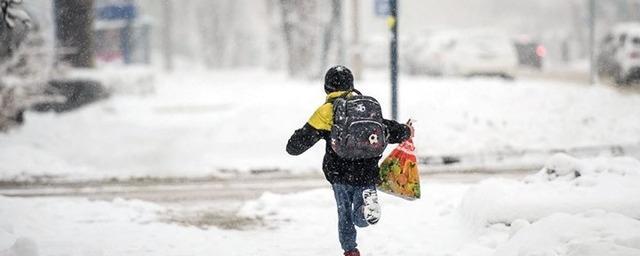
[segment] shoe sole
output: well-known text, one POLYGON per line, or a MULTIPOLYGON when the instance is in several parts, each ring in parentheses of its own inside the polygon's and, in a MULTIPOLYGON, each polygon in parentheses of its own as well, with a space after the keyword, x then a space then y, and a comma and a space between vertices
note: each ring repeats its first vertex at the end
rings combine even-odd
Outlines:
POLYGON ((379 205, 377 201, 377 194, 375 190, 364 190, 362 193, 364 203, 363 212, 365 219, 370 225, 374 225, 379 221, 380 215, 380 209, 379 205))

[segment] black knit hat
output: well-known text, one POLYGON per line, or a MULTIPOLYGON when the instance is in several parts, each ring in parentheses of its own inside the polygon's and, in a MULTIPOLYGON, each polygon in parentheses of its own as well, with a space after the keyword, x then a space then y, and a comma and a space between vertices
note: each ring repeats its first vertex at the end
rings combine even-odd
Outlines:
POLYGON ((339 91, 345 91, 350 90, 354 88, 353 82, 354 78, 351 71, 347 68, 341 65, 339 65, 330 68, 326 73, 325 77, 324 86, 325 92, 328 94, 332 92, 339 91))

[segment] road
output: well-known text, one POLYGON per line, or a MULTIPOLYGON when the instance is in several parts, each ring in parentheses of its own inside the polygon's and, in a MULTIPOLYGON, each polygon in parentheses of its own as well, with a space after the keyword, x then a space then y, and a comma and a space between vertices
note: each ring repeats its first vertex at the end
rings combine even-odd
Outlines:
MULTIPOLYGON (((243 201, 256 198, 265 192, 282 193, 290 193, 320 188, 329 188, 328 182, 321 176, 294 176, 296 177, 261 175, 246 175, 237 178, 229 179, 186 179, 174 180, 123 182, 74 182, 46 184, 6 184, 0 187, 0 195, 16 197, 85 197, 90 199, 109 200, 115 198, 136 199, 155 202, 163 202, 167 203, 180 202, 213 201, 243 201)), ((484 173, 435 173, 423 174, 421 179, 423 184, 427 185, 434 182, 463 183, 474 183, 486 178, 497 177, 519 179, 532 172, 517 171, 516 172, 484 173)))
MULTIPOLYGON (((559 81, 574 83, 579 84, 589 85, 589 74, 583 71, 569 70, 546 70, 541 72, 537 71, 524 70, 518 73, 517 77, 521 78, 540 79, 559 81)), ((611 77, 606 77, 602 76, 598 78, 598 83, 615 89, 620 91, 624 93, 635 94, 640 94, 640 82, 635 82, 630 84, 624 85, 617 85, 611 77)))
MULTIPOLYGON (((184 226, 192 226, 200 228, 207 228, 213 226, 223 229, 244 230, 264 225, 260 219, 242 217, 237 214, 242 208, 246 201, 258 198, 265 192, 280 193, 292 193, 321 188, 330 188, 328 183, 321 175, 311 176, 284 176, 280 174, 275 176, 271 175, 247 175, 231 179, 181 179, 141 180, 118 182, 108 180, 104 181, 27 184, 11 184, 7 183, 0 185, 0 195, 14 197, 41 197, 84 198, 91 200, 102 200, 111 201, 117 198, 141 200, 153 202, 161 205, 168 210, 158 213, 159 222, 173 223, 184 226)), ((516 172, 484 173, 474 172, 460 173, 453 172, 443 173, 426 173, 421 176, 422 186, 428 186, 434 183, 457 183, 472 184, 487 178, 496 177, 515 179, 520 179, 533 172, 514 171, 516 172)))

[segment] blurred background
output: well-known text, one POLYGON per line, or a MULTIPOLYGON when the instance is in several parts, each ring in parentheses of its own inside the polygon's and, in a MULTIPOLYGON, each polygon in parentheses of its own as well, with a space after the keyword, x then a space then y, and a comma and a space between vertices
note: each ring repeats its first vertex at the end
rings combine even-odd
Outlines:
POLYGON ((301 156, 288 156, 284 150, 288 139, 326 99, 322 81, 327 68, 340 64, 349 67, 356 76, 355 87, 380 101, 386 118, 415 121, 415 141, 424 198, 413 203, 382 195, 386 216, 378 229, 367 230, 361 247, 379 254, 442 255, 639 255, 640 127, 640 0, 182 0, 0 0, 0 255, 90 255, 314 255, 341 254, 336 237, 333 197, 321 170, 325 144, 320 143, 301 156), (466 220, 481 225, 470 228, 466 220))
MULTIPOLYGON (((351 63, 359 54, 365 68, 386 66, 384 51, 388 48, 388 32, 386 15, 376 1, 204 1, 192 0, 175 3, 171 1, 51 1, 25 1, 24 7, 30 14, 37 34, 44 40, 43 47, 57 65, 69 65, 75 67, 102 67, 106 65, 164 65, 168 68, 178 65, 195 65, 211 69, 251 67, 261 67, 273 70, 285 70, 291 76, 316 76, 323 72, 328 63, 351 63)), ((457 50, 440 48, 448 41, 469 41, 473 44, 482 44, 477 37, 504 37, 515 47, 520 66, 530 65, 535 68, 565 66, 589 59, 590 1, 508 1, 494 0, 482 3, 460 0, 446 2, 405 0, 398 2, 403 70, 407 72, 427 72, 430 53, 445 55, 457 50), (468 32, 480 35, 462 35, 468 32)), ((596 40, 600 43, 616 24, 638 21, 638 2, 631 0, 607 0, 594 3, 596 40)))
POLYGON ((326 1, 278 0, 159 1, 143 0, 3 0, 3 21, 0 32, 0 142, 1 176, 7 180, 127 179, 139 177, 216 177, 254 173, 319 174, 321 146, 301 157, 291 158, 283 152, 288 135, 303 124, 324 97, 320 87, 326 68, 340 63, 349 66, 357 77, 356 87, 379 99, 391 119, 419 119, 417 143, 426 147, 419 152, 422 164, 431 172, 491 170, 519 171, 540 169, 547 157, 556 152, 570 152, 581 156, 632 155, 638 152, 640 124, 636 109, 640 68, 640 0, 507 1, 392 1, 374 0, 326 1))
MULTIPOLYGON (((504 98, 515 98, 504 89, 542 79, 546 85, 590 84, 613 85, 627 95, 637 92, 633 83, 640 73, 640 1, 630 0, 584 1, 501 1, 482 2, 459 0, 446 2, 409 0, 397 1, 397 18, 391 18, 389 1, 300 1, 296 0, 224 1, 68 0, 37 0, 25 1, 5 0, 6 13, 0 38, 2 110, 0 129, 8 131, 29 122, 24 112, 39 113, 72 111, 97 101, 110 98, 107 105, 126 98, 130 104, 132 95, 141 97, 138 102, 175 100, 181 92, 185 98, 199 96, 203 102, 182 102, 160 108, 187 114, 191 108, 206 114, 231 113, 243 102, 220 102, 205 95, 242 94, 228 90, 225 86, 239 82, 237 89, 255 92, 259 85, 266 97, 273 98, 302 93, 301 88, 320 85, 325 69, 337 63, 351 67, 362 85, 376 89, 370 93, 397 107, 397 99, 388 93, 396 72, 408 87, 399 89, 400 105, 407 105, 396 118, 423 117, 428 120, 427 142, 439 141, 435 154, 464 154, 487 150, 561 149, 633 143, 636 137, 618 133, 623 140, 594 139, 587 137, 575 138, 574 143, 559 143, 555 137, 542 146, 527 142, 514 145, 505 142, 504 131, 494 131, 501 142, 483 142, 483 146, 467 148, 449 145, 464 144, 462 140, 446 141, 437 125, 460 113, 428 114, 480 88, 456 89, 446 84, 468 85, 487 83, 503 86, 510 81, 510 85, 496 91, 504 98), (397 66, 391 64, 391 24, 397 24, 397 66), (419 91, 443 89, 455 98, 429 100, 435 93, 419 91), (284 85, 299 84, 293 91, 284 85), (402 99, 404 93, 416 98, 402 99), (281 96, 275 90, 289 91, 281 96), (193 96, 193 85, 198 88, 193 96)), ((488 103, 477 97, 471 97, 452 108, 472 119, 481 119, 462 107, 488 103)), ((504 117, 505 113, 495 113, 488 122, 492 123, 504 117)), ((273 140, 262 144, 279 150, 281 145, 273 140)), ((235 121, 226 124, 244 126, 251 121, 235 121)), ((241 92, 251 101, 256 95, 241 92)), ((522 112, 536 111, 528 105, 522 112)), ((303 122, 305 114, 299 114, 298 122, 303 122)), ((538 96, 538 105, 546 100, 538 96)), ((202 169, 222 167, 197 166, 202 169)), ((556 112, 554 119, 564 117, 556 112)), ((266 164, 277 169, 279 165, 266 164)))

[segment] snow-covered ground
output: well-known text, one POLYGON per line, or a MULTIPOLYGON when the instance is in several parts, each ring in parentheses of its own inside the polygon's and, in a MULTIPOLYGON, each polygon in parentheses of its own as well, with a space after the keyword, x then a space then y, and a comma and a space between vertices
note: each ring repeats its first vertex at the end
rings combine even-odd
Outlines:
MULTIPOLYGON (((156 75, 155 94, 144 96, 116 96, 74 112, 62 114, 46 113, 27 113, 25 126, 5 134, 0 134, 0 179, 18 179, 36 176, 52 176, 64 179, 125 178, 133 176, 174 177, 221 176, 223 171, 284 170, 299 174, 308 172, 319 173, 324 145, 319 145, 300 157, 289 157, 284 150, 288 138, 296 128, 301 127, 312 113, 325 100, 321 81, 299 81, 287 79, 284 75, 254 70, 212 72, 195 70, 156 75)), ((433 155, 538 149, 551 149, 587 146, 640 144, 640 95, 623 93, 608 87, 576 85, 550 81, 525 79, 512 81, 487 78, 462 79, 448 78, 443 79, 406 77, 400 81, 400 120, 416 119, 418 155, 433 155)), ((389 91, 387 74, 369 72, 363 81, 358 81, 355 86, 365 93, 377 97, 388 111, 389 91)))
MULTIPOLYGON (((359 230, 359 247, 364 255, 454 255, 469 256, 496 255, 531 256, 550 255, 563 256, 640 255, 640 210, 634 200, 640 196, 640 164, 636 160, 615 159, 581 160, 559 155, 549 161, 544 170, 521 181, 493 180, 474 185, 436 182, 423 180, 423 198, 412 202, 381 194, 380 200, 383 206, 382 219, 376 226, 359 230), (509 204, 509 197, 498 193, 484 193, 488 186, 511 188, 519 204, 509 204), (553 209, 535 215, 517 208, 553 209), (567 209, 557 202, 570 202, 572 207, 567 209), (510 214, 511 220, 499 217, 505 213, 510 214), (501 207, 495 211, 485 211, 493 206, 501 207), (592 184, 585 193, 584 183, 592 184), (609 199, 616 199, 611 203, 602 203, 609 199), (626 179, 614 179, 615 174, 626 179), (581 173, 581 177, 575 177, 575 172, 581 173), (553 194, 554 199, 544 196, 553 194)), ((224 229, 225 225, 207 225, 207 217, 219 224, 221 218, 216 211, 205 207, 190 208, 178 205, 163 205, 133 200, 92 201, 85 199, 53 198, 14 198, 0 197, 0 255, 34 256, 39 255, 276 255, 305 255, 314 256, 341 255, 337 235, 335 203, 330 189, 324 188, 293 194, 264 193, 260 198, 242 203, 233 217, 241 225, 231 225, 234 229, 224 229), (200 217, 199 221, 175 222, 177 213, 195 209, 190 215, 200 217), (200 227, 180 225, 185 223, 206 223, 200 227)))
POLYGON ((468 218, 483 224, 498 223, 509 223, 518 219, 535 220, 556 212, 578 213, 592 209, 598 209, 621 213, 636 219, 640 219, 640 167, 640 161, 632 158, 603 158, 584 160, 579 160, 563 154, 557 154, 549 160, 544 169, 537 174, 527 177, 523 182, 503 179, 489 179, 481 182, 473 188, 464 197, 461 206, 462 210, 468 218))

